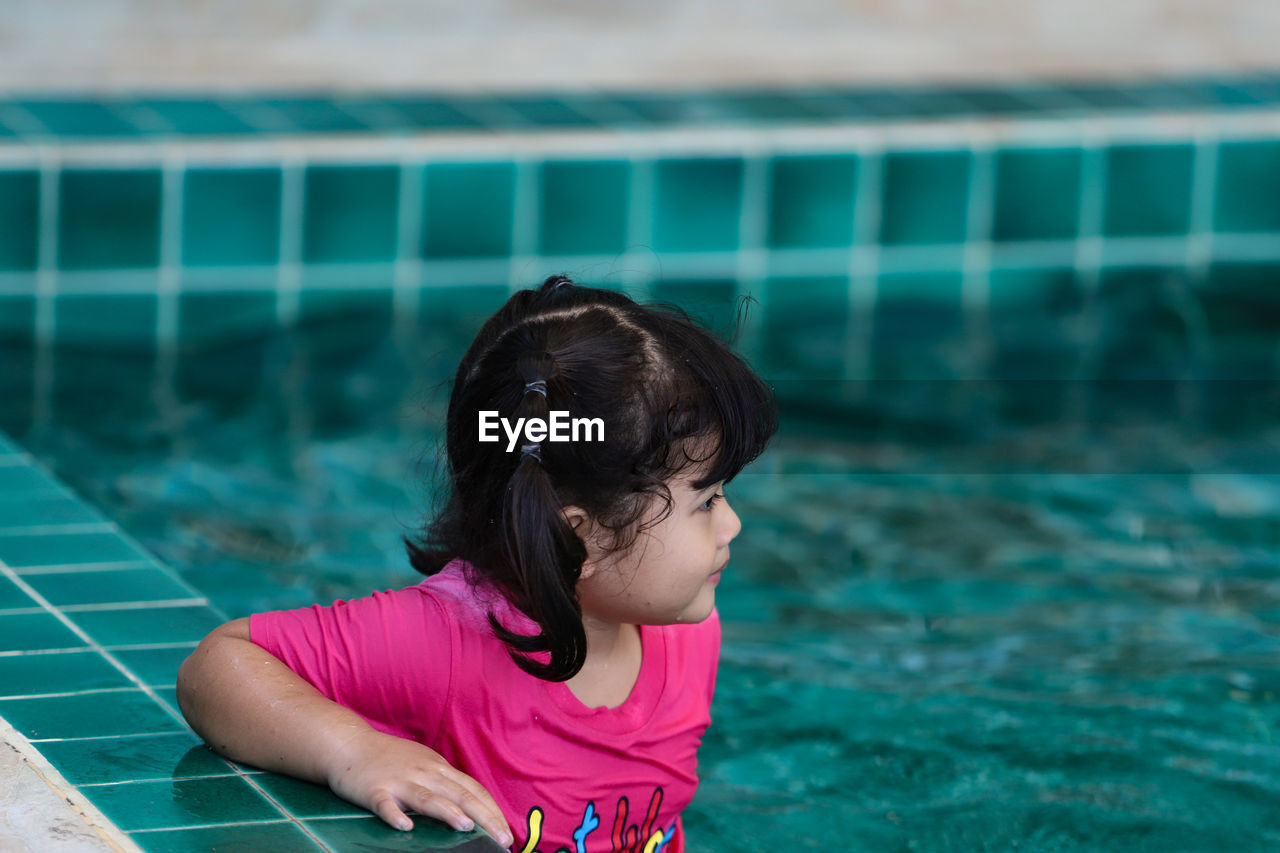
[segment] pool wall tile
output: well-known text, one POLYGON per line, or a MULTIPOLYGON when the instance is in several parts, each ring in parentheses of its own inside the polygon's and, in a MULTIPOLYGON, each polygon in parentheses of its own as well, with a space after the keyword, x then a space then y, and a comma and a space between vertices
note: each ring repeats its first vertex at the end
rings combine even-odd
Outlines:
POLYGON ((966 237, 969 185, 972 156, 967 152, 959 151, 927 152, 891 152, 885 157, 884 172, 883 207, 880 240, 887 245, 963 243, 966 237))
POLYGON ((154 294, 61 294, 55 300, 54 317, 60 346, 95 347, 144 351, 154 348, 156 338, 158 299, 154 294))
POLYGON ((58 266, 65 270, 82 270, 155 267, 159 259, 161 182, 159 169, 116 169, 112 170, 66 169, 60 175, 58 266))
POLYGON ((665 159, 656 164, 654 181, 653 248, 659 252, 711 252, 736 250, 739 246, 744 164, 740 158, 665 159))
POLYGON ((1194 149, 1189 145, 1121 145, 1108 149, 1106 203, 1103 232, 1109 236, 1145 236, 1186 234, 1190 224, 1191 178, 1194 149))
POLYGON ((852 241, 858 159, 847 155, 805 156, 777 156, 770 161, 768 246, 775 249, 798 248, 847 247, 852 241))
POLYGON ((514 215, 515 173, 514 163, 452 163, 434 164, 426 166, 424 183, 425 203, 421 241, 423 257, 429 259, 507 257, 511 252, 512 223, 514 215))
POLYGON ((1215 199, 1214 230, 1225 232, 1280 233, 1280 140, 1269 141, 1225 142, 1221 144, 1218 154, 1217 194, 1215 199))
POLYGON ((279 259, 282 171, 278 168, 267 169, 191 168, 184 174, 182 221, 182 263, 189 266, 223 266, 276 264, 279 259))
POLYGON ((551 161, 542 164, 539 171, 539 253, 550 256, 571 255, 614 254, 623 251, 627 243, 630 167, 625 161, 551 161))
POLYGON ((839 378, 844 374, 845 352, 849 319, 847 305, 848 279, 839 277, 769 278, 765 283, 763 321, 764 326, 763 367, 770 374, 786 378, 839 378))
POLYGON ((992 239, 998 241, 1069 239, 1076 235, 1079 216, 1079 208, 1082 153, 1079 148, 1028 148, 1003 150, 997 153, 995 161, 996 182, 992 239))
POLYGON ((36 171, 18 170, 2 170, 0 174, 0 270, 33 270, 37 262, 37 233, 39 194, 39 175, 36 171))
POLYGON ((400 173, 398 166, 314 166, 306 169, 303 258, 308 263, 317 263, 389 261, 394 259, 397 246, 397 220, 400 173))
POLYGON ((0 294, 0 339, 15 345, 28 345, 34 340, 36 309, 36 301, 34 295, 22 295, 0 294))

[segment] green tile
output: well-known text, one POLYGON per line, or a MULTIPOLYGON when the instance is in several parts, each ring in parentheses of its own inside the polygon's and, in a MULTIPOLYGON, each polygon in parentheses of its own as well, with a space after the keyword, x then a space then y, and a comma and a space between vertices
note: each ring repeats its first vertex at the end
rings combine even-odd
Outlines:
POLYGON ((659 251, 732 251, 739 247, 744 164, 741 159, 665 159, 656 164, 652 231, 654 250, 659 251))
POLYGON ((319 851, 323 849, 310 840, 294 823, 282 822, 278 823, 212 827, 196 829, 147 832, 137 832, 130 836, 146 853, 281 853, 285 851, 319 851))
POLYGON ((669 303, 685 311, 706 327, 723 336, 727 336, 733 332, 737 317, 738 304, 737 297, 737 284, 735 280, 714 280, 696 281, 661 280, 651 286, 650 292, 655 301, 669 303))
POLYGON ((857 165, 857 157, 842 156, 778 156, 770 164, 770 204, 768 234, 768 245, 772 248, 795 248, 844 247, 852 244, 857 165))
POLYGON ((335 850, 350 851, 411 851, 415 853, 433 853, 461 848, 468 853, 501 853, 504 849, 478 829, 463 834, 430 817, 414 815, 415 829, 409 832, 395 830, 376 817, 307 820, 305 824, 321 841, 335 850))
POLYGON ((313 166, 306 169, 303 256, 306 263, 392 261, 396 258, 400 173, 399 166, 313 166))
POLYGON ((540 170, 539 252, 544 255, 609 254, 621 252, 626 246, 627 228, 629 164, 623 162, 564 161, 543 163, 540 170))
POLYGON ((99 643, 106 646, 174 643, 199 641, 208 633, 223 622, 211 608, 203 606, 186 606, 80 612, 69 614, 69 618, 99 643))
POLYGON ((83 648, 86 644, 52 614, 46 613, 33 614, 7 615, 0 619, 0 652, 83 648))
POLYGON ((1169 303, 1166 286, 1172 282, 1177 290, 1189 290, 1189 282, 1175 280, 1186 273, 1182 268, 1126 267, 1102 269, 1099 278, 1098 292, 1092 308, 1098 319, 1096 337, 1090 344, 1095 354, 1098 374, 1107 379, 1145 379, 1174 378, 1194 369, 1194 358, 1191 349, 1191 332, 1177 307, 1169 303))
POLYGON ((50 741, 40 743, 40 752, 71 784, 80 785, 125 781, 168 780, 173 778, 220 775, 232 772, 230 765, 215 754, 191 732, 176 733, 132 738, 50 741))
POLYGON ((1221 232, 1280 232, 1280 141, 1269 140, 1254 142, 1224 142, 1219 149, 1218 170, 1214 217, 1214 229, 1221 232))
POLYGON ((71 99, 66 100, 40 100, 24 101, 20 104, 55 134, 71 136, 137 136, 140 130, 106 104, 71 99))
POLYGON ((1084 302, 1082 289, 1072 269, 1030 268, 992 270, 990 280, 990 304, 989 321, 996 352, 994 370, 999 377, 1032 379, 1068 378, 1080 354, 1069 330, 1069 325, 1077 321, 1084 302))
POLYGON ((0 560, 16 570, 33 567, 131 561, 150 561, 149 556, 114 533, 4 534, 0 533, 0 560))
POLYGON ((148 686, 155 687, 167 686, 175 684, 178 670, 183 661, 193 652, 195 646, 180 646, 180 647, 156 649, 124 649, 111 653, 148 686))
POLYGON ((87 787, 80 789, 107 817, 123 830, 174 828, 195 825, 271 820, 282 816, 277 809, 242 778, 234 776, 183 780, 161 780, 87 787))
POLYGON ((1209 274, 1196 291, 1196 298, 1213 340, 1214 374, 1225 379, 1268 379, 1276 370, 1276 329, 1280 327, 1280 295, 1275 286, 1280 279, 1280 262, 1263 263, 1221 263, 1212 265, 1209 274))
POLYGON ((157 297, 150 294, 116 294, 59 295, 55 302, 55 334, 58 345, 94 348, 145 350, 154 349, 157 329, 157 297))
POLYGON ((279 245, 282 177, 280 169, 191 169, 186 172, 183 192, 182 263, 191 266, 214 266, 275 264, 279 259, 279 245))
POLYGON ((26 581, 52 604, 59 607, 70 605, 182 599, 195 597, 193 592, 156 567, 123 570, 63 572, 28 576, 26 581))
POLYGON ((0 171, 0 270, 33 270, 37 264, 39 211, 39 174, 33 171, 0 171))
MULTIPOLYGON (((29 433, 37 416, 35 402, 36 348, 32 346, 30 338, 6 339, 0 334, 0 398, 6 402, 0 406, 0 430, 5 430, 15 435, 25 435, 29 433)), ((0 489, 0 502, 4 502, 4 492, 0 489)))
POLYGON ((139 690, 32 699, 0 699, 0 716, 30 739, 99 737, 179 731, 184 728, 156 702, 139 690))
POLYGON ((179 297, 179 323, 181 340, 187 347, 199 347, 211 344, 231 342, 247 337, 259 337, 263 332, 276 327, 276 296, 273 292, 261 293, 184 292, 179 297))
MULTIPOLYGON (((66 489, 41 469, 31 466, 0 466, 0 513, 4 513, 11 502, 20 503, 34 497, 58 498, 64 500, 68 500, 66 489)), ((27 523, 49 523, 40 521, 42 516, 32 513, 19 513, 12 515, 0 514, 0 518, 12 518, 27 523)))
POLYGON ((956 366, 947 360, 946 352, 964 335, 964 319, 962 307, 962 276, 958 273, 900 273, 882 275, 879 280, 874 320, 873 353, 876 377, 888 379, 936 379, 953 377, 956 366))
POLYGON ((1104 233, 1108 236, 1151 236, 1187 233, 1190 219, 1191 173, 1194 148, 1189 145, 1153 145, 1149 146, 1118 146, 1109 150, 1107 156, 1107 176, 1104 233))
POLYGON ((421 377, 430 382, 451 381, 463 356, 471 344, 477 329, 511 296, 507 285, 484 285, 453 288, 424 288, 420 293, 419 316, 419 332, 414 342, 416 348, 411 357, 421 377))
POLYGON ((1000 151, 995 158, 996 182, 992 239, 998 241, 1067 239, 1076 237, 1078 226, 1082 154, 1080 149, 1027 148, 1000 151))
POLYGON ((958 243, 965 241, 971 155, 963 151, 940 152, 897 152, 886 155, 884 161, 884 183, 880 241, 885 244, 935 244, 958 243))
POLYGON ((252 132, 253 128, 218 104, 210 101, 162 98, 145 98, 139 100, 139 104, 158 113, 180 133, 196 135, 230 134, 252 132))
POLYGON ((367 810, 343 800, 332 792, 328 787, 272 773, 265 773, 254 777, 255 782, 263 788, 268 795, 293 815, 300 818, 353 816, 362 817, 370 815, 367 810))
POLYGON ((507 257, 511 252, 515 181, 515 169, 512 163, 479 163, 475 164, 434 164, 426 166, 422 251, 424 258, 507 257))
MULTIPOLYGON (((71 498, 54 493, 41 493, 33 489, 29 491, 16 490, 5 497, 0 497, 0 533, 12 528, 45 525, 102 522, 102 518, 87 506, 71 498)), ((5 474, 8 469, 0 467, 0 495, 5 495, 5 474)), ((39 481, 32 477, 34 483, 39 481)))
MULTIPOLYGON (((38 607, 34 599, 30 598, 24 591, 6 577, 0 577, 0 609, 12 609, 38 607)), ((3 684, 0 680, 0 689, 3 689, 3 684)))
POLYGON ((28 295, 0 295, 0 340, 30 347, 35 337, 35 297, 28 295))
POLYGON ((271 98, 261 102, 282 113, 294 127, 301 130, 332 132, 367 130, 368 127, 353 116, 335 107, 330 100, 323 98, 271 98))
POLYGON ((764 345, 762 351, 766 370, 772 376, 791 378, 801 376, 823 378, 841 377, 844 373, 847 326, 850 316, 848 280, 842 277, 813 277, 809 278, 771 278, 765 282, 763 321, 764 345))
POLYGON ((125 268, 152 267, 158 263, 161 190, 161 173, 157 170, 65 170, 61 177, 59 210, 58 265, 64 269, 125 268))
POLYGON ((0 697, 67 692, 133 686, 131 681, 96 651, 78 651, 65 653, 35 654, 0 657, 0 697))

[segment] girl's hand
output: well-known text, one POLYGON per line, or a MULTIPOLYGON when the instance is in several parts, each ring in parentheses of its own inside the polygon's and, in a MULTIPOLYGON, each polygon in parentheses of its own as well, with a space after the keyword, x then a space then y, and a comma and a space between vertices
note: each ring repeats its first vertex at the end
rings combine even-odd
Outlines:
POLYGON ((467 831, 478 825, 503 846, 510 847, 514 842, 510 829, 494 799, 478 782, 453 767, 437 752, 416 742, 368 729, 355 733, 332 754, 327 781, 333 791, 349 801, 367 808, 396 829, 409 830, 414 825, 404 812, 409 809, 438 819, 461 831, 467 831))

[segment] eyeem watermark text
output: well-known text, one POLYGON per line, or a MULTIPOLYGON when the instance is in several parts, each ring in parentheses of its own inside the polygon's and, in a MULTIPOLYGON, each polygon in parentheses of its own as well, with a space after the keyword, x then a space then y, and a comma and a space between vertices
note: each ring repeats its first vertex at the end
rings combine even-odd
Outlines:
POLYGON ((496 442, 501 439, 496 430, 500 425, 508 439, 507 452, 512 452, 523 435, 526 442, 604 441, 604 426, 602 418, 570 418, 568 412, 563 410, 548 411, 548 421, 540 418, 517 418, 513 424, 509 419, 500 416, 498 411, 479 411, 479 442, 496 442))

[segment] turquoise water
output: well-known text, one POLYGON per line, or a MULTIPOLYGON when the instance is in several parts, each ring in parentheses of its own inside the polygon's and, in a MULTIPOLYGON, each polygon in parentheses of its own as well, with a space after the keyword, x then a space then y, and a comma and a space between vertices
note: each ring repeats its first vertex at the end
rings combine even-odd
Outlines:
MULTIPOLYGON (((1101 418, 1135 395, 1092 391, 1094 418, 1073 416, 1070 408, 1029 420, 974 402, 1009 388, 946 383, 893 389, 893 401, 822 412, 822 401, 848 398, 849 389, 779 385, 787 424, 769 454, 727 488, 745 524, 718 596, 726 637, 712 725, 701 756, 703 785, 686 818, 693 849, 1046 850, 1052 851, 1263 850, 1280 846, 1280 704, 1280 430, 1247 399, 1213 426, 1155 402, 1132 417, 1101 418)), ((371 334, 358 346, 336 343, 334 327, 299 336, 243 341, 224 351, 158 367, 154 358, 59 354, 49 417, 33 423, 29 406, 7 407, 1 423, 69 483, 200 588, 230 617, 416 583, 399 542, 429 507, 435 443, 458 340, 402 342, 371 334)), ((1040 398, 1057 404, 1080 386, 1049 386, 1040 398)))

